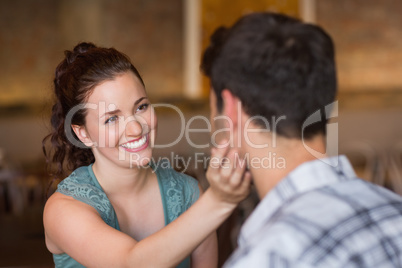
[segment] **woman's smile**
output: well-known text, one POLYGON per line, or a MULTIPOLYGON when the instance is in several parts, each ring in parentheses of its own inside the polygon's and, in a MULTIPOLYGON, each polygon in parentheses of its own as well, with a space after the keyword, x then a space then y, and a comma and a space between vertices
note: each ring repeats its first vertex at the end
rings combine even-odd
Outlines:
POLYGON ((149 143, 149 134, 145 134, 145 135, 138 139, 132 140, 123 144, 120 145, 123 149, 129 152, 137 152, 142 150, 148 147, 149 143))

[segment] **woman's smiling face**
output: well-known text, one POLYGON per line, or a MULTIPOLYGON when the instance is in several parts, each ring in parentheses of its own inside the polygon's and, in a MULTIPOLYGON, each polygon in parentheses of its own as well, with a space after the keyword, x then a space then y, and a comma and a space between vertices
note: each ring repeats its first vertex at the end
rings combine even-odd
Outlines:
POLYGON ((122 167, 126 167, 145 166, 152 158, 152 146, 154 142, 157 123, 156 116, 147 97, 144 86, 138 78, 130 71, 116 77, 114 80, 106 81, 95 87, 92 93, 87 100, 88 106, 87 111, 85 128, 84 133, 81 129, 79 136, 81 140, 87 139, 87 145, 92 145, 92 149, 95 156, 95 160, 102 164, 115 164, 122 167))

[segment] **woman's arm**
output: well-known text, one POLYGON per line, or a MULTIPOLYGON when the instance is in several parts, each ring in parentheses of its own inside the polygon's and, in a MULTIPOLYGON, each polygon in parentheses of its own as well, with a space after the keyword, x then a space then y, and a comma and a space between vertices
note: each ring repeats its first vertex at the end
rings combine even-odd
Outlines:
MULTIPOLYGON (((218 263, 218 244, 216 232, 214 232, 209 236, 192 252, 191 257, 191 268, 213 268, 217 267, 218 263)), ((200 193, 200 197, 203 193, 203 188, 199 185, 200 193)))
MULTIPOLYGON (((156 233, 138 242, 121 232, 105 224, 95 209, 88 205, 58 193, 54 194, 47 202, 44 213, 44 223, 48 248, 54 253, 66 253, 79 262, 88 267, 171 267, 177 265, 208 237, 212 235, 219 225, 228 217, 239 202, 247 196, 249 190, 250 178, 249 174, 244 176, 244 167, 235 167, 231 173, 218 166, 209 166, 208 177, 211 187, 190 208, 174 221, 156 233)), ((227 154, 227 148, 214 151, 214 157, 221 159, 227 154)))
POLYGON ((212 234, 203 241, 201 245, 196 248, 191 255, 191 267, 194 268, 213 268, 217 267, 218 263, 218 247, 217 236, 215 232, 212 234))

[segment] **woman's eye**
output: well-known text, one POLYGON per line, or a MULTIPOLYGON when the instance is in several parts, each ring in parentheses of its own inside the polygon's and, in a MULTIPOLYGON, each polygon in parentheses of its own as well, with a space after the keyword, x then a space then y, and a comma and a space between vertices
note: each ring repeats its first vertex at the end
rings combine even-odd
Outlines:
POLYGON ((111 123, 117 121, 118 118, 115 114, 115 116, 113 116, 109 118, 105 121, 105 124, 111 123))
POLYGON ((143 111, 147 109, 149 105, 148 103, 144 103, 145 104, 141 104, 139 107, 138 105, 137 111, 143 111))

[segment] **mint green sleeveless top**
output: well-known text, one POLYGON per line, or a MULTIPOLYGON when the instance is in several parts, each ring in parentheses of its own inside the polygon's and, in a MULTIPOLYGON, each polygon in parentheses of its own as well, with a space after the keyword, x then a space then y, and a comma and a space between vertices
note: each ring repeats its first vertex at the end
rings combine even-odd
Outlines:
MULTIPOLYGON (((169 161, 165 160, 160 162, 156 165, 151 163, 151 168, 156 172, 164 211, 165 225, 173 221, 191 206, 199 197, 199 190, 197 180, 182 173, 177 172, 171 168, 169 161)), ((120 230, 117 216, 111 203, 100 185, 93 172, 92 165, 81 167, 72 172, 69 177, 60 182, 56 191, 92 206, 97 210, 104 222, 115 229, 120 230)), ((56 268, 71 268, 84 267, 64 252, 63 254, 53 254, 53 258, 56 268)), ((190 257, 187 257, 176 267, 181 268, 190 268, 190 257)))

